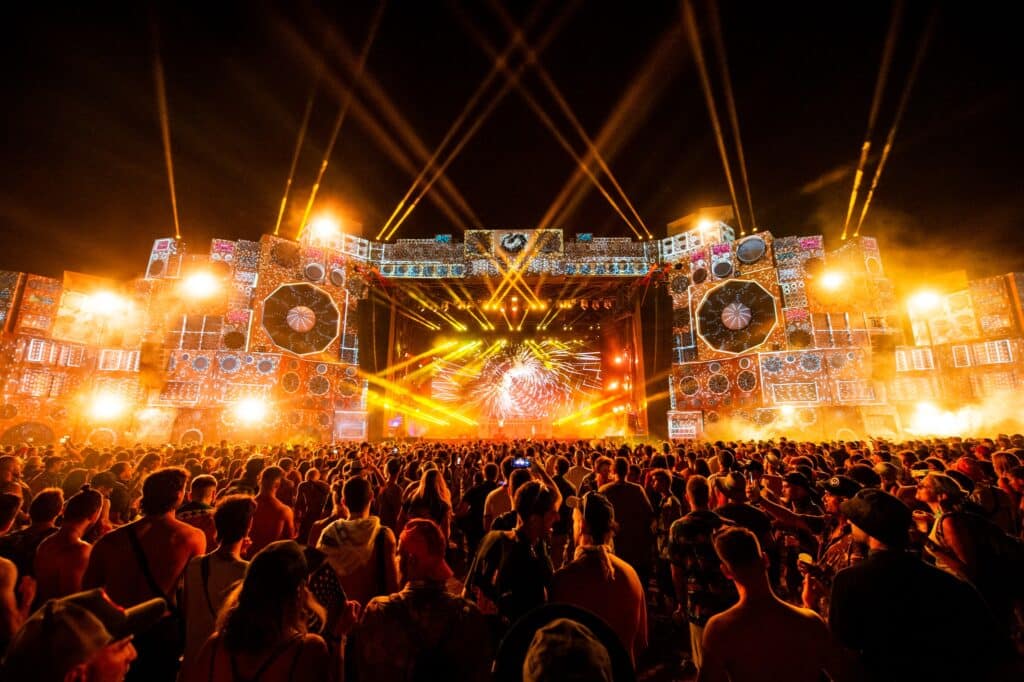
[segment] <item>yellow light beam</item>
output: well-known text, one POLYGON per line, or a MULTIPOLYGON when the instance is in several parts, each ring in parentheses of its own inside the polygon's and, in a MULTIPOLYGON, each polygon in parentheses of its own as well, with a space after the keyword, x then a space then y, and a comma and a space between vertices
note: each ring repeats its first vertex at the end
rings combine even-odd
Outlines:
POLYGON ((315 180, 312 187, 298 230, 297 239, 302 236, 313 207, 319 188, 325 173, 342 125, 351 105, 356 88, 361 80, 371 47, 375 39, 386 4, 385 0, 380 0, 375 13, 357 65, 355 73, 338 113, 315 180))
POLYGON ((446 349, 458 343, 456 340, 449 340, 433 347, 419 354, 382 370, 377 373, 378 376, 385 376, 396 371, 404 368, 424 358, 446 349))
POLYGON ((408 415, 427 422, 442 426, 449 426, 450 422, 425 413, 418 409, 395 403, 390 399, 379 397, 374 392, 368 392, 367 397, 367 401, 380 406, 390 411, 408 415))
POLYGON ((298 162, 304 142, 315 99, 316 93, 320 80, 323 62, 317 70, 316 76, 307 99, 289 171, 283 196, 280 204, 273 234, 278 235, 283 218, 298 162))
POLYGON ((892 149, 895 136, 900 125, 908 103, 910 94, 925 56, 934 29, 937 13, 933 10, 920 41, 919 46, 905 86, 891 127, 871 185, 869 189, 853 236, 858 236, 871 203, 881 175, 892 149))
POLYGON ((474 351, 482 342, 478 340, 464 344, 458 348, 442 356, 436 358, 426 365, 406 374, 402 379, 406 382, 430 372, 442 366, 443 362, 453 361, 474 351))
POLYGON ((736 217, 740 230, 741 235, 745 234, 745 230, 742 215, 739 210, 735 187, 712 90, 692 4, 689 0, 684 0, 683 8, 684 22, 688 39, 696 64, 706 104, 711 121, 736 217))
POLYGON ((882 58, 869 112, 868 123, 855 175, 851 194, 841 236, 842 241, 846 239, 849 225, 856 203, 872 143, 871 139, 874 133, 874 129, 890 67, 904 7, 902 0, 898 0, 893 7, 888 31, 883 50, 882 58))
POLYGON ((379 377, 361 372, 360 375, 372 384, 379 386, 388 390, 397 395, 405 397, 422 406, 448 417, 470 426, 475 426, 479 423, 475 421, 422 396, 417 395, 405 387, 383 379, 379 377))
MULTIPOLYGON (((415 207, 423 196, 427 195, 435 182, 442 177, 447 168, 458 155, 487 119, 496 107, 511 90, 513 86, 511 78, 507 78, 499 91, 487 104, 448 154, 445 160, 438 166, 433 176, 424 186, 415 199, 399 220, 394 223, 384 240, 389 240, 399 228, 404 220, 415 207)), ((569 12, 563 11, 561 15, 555 19, 539 43, 545 47, 550 43, 568 17, 569 12)), ((508 67, 502 62, 498 62, 495 57, 495 64, 505 72, 508 67)), ((525 68, 525 64, 521 64, 516 69, 516 78, 525 68)), ((460 12, 456 16, 466 21, 460 12)), ((567 3, 568 8, 573 3, 567 3)))
POLYGON ((608 396, 594 403, 589 404, 581 409, 571 414, 567 415, 552 422, 552 426, 558 426, 570 421, 575 420, 584 415, 589 413, 602 406, 619 398, 618 394, 612 396, 608 396))
POLYGON ((709 6, 712 29, 712 37, 718 55, 719 69, 723 86, 723 90, 732 130, 741 177, 745 190, 747 202, 750 213, 751 226, 753 233, 758 231, 754 210, 740 132, 737 110, 733 94, 730 72, 728 66, 724 41, 717 2, 711 2, 709 6))
POLYGON ((177 202, 169 126, 169 112, 167 103, 165 79, 160 51, 158 30, 154 20, 153 24, 154 46, 154 77, 161 132, 161 136, 168 179, 176 241, 181 239, 181 234, 177 202))
MULTIPOLYGON (((526 51, 528 61, 533 65, 535 73, 540 77, 541 81, 577 134, 586 145, 588 157, 596 161, 602 172, 606 175, 645 234, 650 237, 651 233, 606 162, 604 156, 587 133, 562 93, 539 60, 539 56, 525 38, 524 31, 517 26, 505 8, 499 3, 494 0, 489 3, 499 15, 508 30, 512 32, 526 51)), ((578 163, 588 167, 587 160, 579 159, 578 163)), ((638 232, 637 236, 643 238, 638 232)))

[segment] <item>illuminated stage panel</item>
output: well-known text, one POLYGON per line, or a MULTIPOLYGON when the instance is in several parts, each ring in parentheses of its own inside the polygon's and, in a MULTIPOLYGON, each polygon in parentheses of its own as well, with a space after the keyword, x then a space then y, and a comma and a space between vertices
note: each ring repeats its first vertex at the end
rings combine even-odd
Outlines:
POLYGON ((553 421, 584 409, 589 403, 597 401, 603 388, 602 380, 600 344, 598 339, 580 340, 521 339, 513 342, 482 344, 482 352, 441 362, 430 386, 433 399, 480 423, 499 428, 513 422, 535 422, 534 429, 549 430, 553 421))

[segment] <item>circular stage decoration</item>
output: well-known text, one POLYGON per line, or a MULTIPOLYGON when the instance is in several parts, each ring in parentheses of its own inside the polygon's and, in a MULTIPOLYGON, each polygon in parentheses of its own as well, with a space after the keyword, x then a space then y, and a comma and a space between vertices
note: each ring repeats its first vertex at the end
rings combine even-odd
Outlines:
POLYGON ((695 284, 701 284, 707 280, 708 274, 707 270, 703 267, 699 267, 694 269, 691 275, 692 282, 695 284))
POLYGON ((769 373, 777 373, 781 371, 783 367, 782 361, 778 356, 774 356, 767 358, 761 363, 764 370, 769 373))
POLYGON ((359 389, 359 383, 353 379, 347 378, 340 383, 338 389, 339 394, 344 397, 350 397, 356 395, 359 389))
POLYGON ((325 267, 319 263, 313 262, 306 265, 303 271, 304 274, 307 279, 313 282, 320 282, 325 277, 325 267))
POLYGON ((276 265, 284 268, 291 269, 298 266, 300 259, 300 251, 298 245, 290 242, 281 241, 274 244, 271 249, 271 258, 276 265))
POLYGON ((192 367, 195 371, 200 372, 204 372, 209 369, 210 363, 209 358, 205 356, 198 356, 193 359, 192 363, 192 367))
POLYGON ((716 423, 719 421, 720 417, 718 413, 714 411, 707 411, 704 416, 706 422, 711 423, 716 423))
POLYGON ((288 372, 282 376, 282 386, 283 390, 289 393, 294 393, 300 386, 300 379, 297 373, 293 372, 288 372))
POLYGON ((327 412, 322 412, 317 415, 317 422, 321 428, 328 428, 331 424, 331 417, 327 412))
POLYGON ((676 294, 684 294, 689 286, 689 279, 684 275, 675 275, 671 281, 671 291, 676 294))
POLYGON ((721 284, 709 290, 699 305, 697 317, 699 336, 714 349, 729 353, 741 353, 757 347, 764 343, 777 324, 775 299, 764 287, 753 281, 733 280, 721 284))
POLYGON ((509 253, 518 253, 525 247, 528 241, 528 237, 523 233, 510 233, 502 236, 500 240, 501 249, 509 253))
POLYGON ((15 405, 9 404, 5 404, 0 407, 0 418, 5 420, 12 419, 16 417, 18 413, 18 409, 15 405))
POLYGON ((708 381, 708 387, 710 391, 716 394, 725 394, 729 389, 730 384, 728 378, 722 374, 712 374, 708 381))
POLYGON ((736 256, 740 263, 747 265, 753 264, 760 260, 766 253, 766 245, 763 239, 758 236, 752 236, 741 241, 736 248, 736 256))
POLYGON ((319 375, 323 375, 327 373, 328 369, 327 364, 323 363, 318 363, 315 367, 315 372, 319 375))
POLYGON ((340 313, 330 296, 323 290, 309 283, 283 284, 264 300, 262 324, 272 341, 279 347, 299 355, 305 355, 325 351, 339 335, 340 313))
POLYGON ((245 345, 246 340, 245 335, 237 331, 233 331, 226 333, 223 337, 223 343, 225 347, 231 350, 241 350, 245 345))
POLYGON ((344 373, 346 377, 356 377, 358 372, 357 368, 353 365, 349 365, 344 368, 344 373))
POLYGON ((805 330, 801 329, 796 329, 788 333, 787 339, 789 347, 793 349, 802 349, 810 347, 813 342, 813 338, 811 334, 805 330))
POLYGON ((313 395, 319 396, 324 395, 330 391, 330 381, 322 376, 313 376, 308 383, 308 390, 313 395))
POLYGON ((757 384, 757 378, 753 371, 743 370, 737 376, 737 386, 744 392, 749 392, 753 391, 757 384))
POLYGON ((684 377, 679 383, 680 392, 687 396, 691 396, 697 394, 700 388, 698 381, 693 377, 684 377))
POLYGON ((344 285, 345 281, 345 274, 343 268, 336 267, 331 270, 329 277, 329 281, 332 285, 340 287, 344 285))
POLYGON ((716 262, 712 266, 712 272, 717 278, 722 279, 726 278, 732 275, 734 270, 733 265, 730 261, 726 260, 716 262))
POLYGON ((202 432, 198 429, 187 429, 181 436, 179 440, 182 445, 186 445, 202 444, 204 437, 202 432))
POLYGON ((750 308, 739 302, 733 302, 724 307, 722 314, 722 323, 729 329, 733 331, 738 331, 747 327, 751 321, 752 315, 750 308))
POLYGON ((257 371, 262 375, 268 375, 273 373, 276 368, 276 363, 272 360, 268 358, 263 358, 257 364, 257 371))
POLYGON ((226 355, 220 359, 219 364, 220 369, 222 372, 230 374, 238 371, 241 367, 241 363, 237 356, 233 355, 226 355))
POLYGON ((739 360, 738 364, 741 369, 748 369, 751 367, 752 363, 751 359, 748 357, 744 357, 739 360))
POLYGON ((815 354, 808 354, 801 357, 800 364, 802 369, 807 372, 818 372, 821 368, 821 360, 819 356, 815 354))
POLYGON ((831 368, 837 370, 841 369, 845 366, 846 362, 846 358, 841 354, 837 353, 833 354, 829 357, 829 364, 831 368))
POLYGON ((6 430, 0 438, 0 444, 7 445, 17 446, 25 443, 29 443, 36 446, 41 445, 51 444, 55 442, 54 431, 44 424, 36 422, 24 422, 6 430))

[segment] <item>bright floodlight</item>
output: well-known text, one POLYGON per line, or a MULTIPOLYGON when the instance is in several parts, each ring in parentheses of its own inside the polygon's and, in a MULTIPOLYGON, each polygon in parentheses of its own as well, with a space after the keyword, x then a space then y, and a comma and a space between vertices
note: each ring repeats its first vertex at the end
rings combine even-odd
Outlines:
POLYGON ((707 218, 703 218, 698 221, 697 225, 697 229, 702 233, 706 232, 710 230, 714 227, 714 222, 707 218))
POLYGON ((836 271, 826 271, 821 278, 821 286, 828 291, 834 291, 839 289, 845 282, 846 278, 844 273, 836 271))
POLYGON ((197 299, 204 299, 209 297, 216 293, 220 286, 220 283, 214 275, 208 272, 197 272, 187 277, 183 282, 183 287, 188 296, 197 299))
POLYGON ((312 220, 309 225, 309 229, 312 237, 321 240, 327 240, 336 237, 341 231, 341 227, 338 221, 332 217, 328 216, 321 216, 312 220))
POLYGON ((122 297, 115 293, 107 291, 102 291, 93 294, 87 297, 83 306, 85 310, 94 314, 110 316, 108 315, 114 315, 123 310, 127 307, 127 301, 122 297))
POLYGON ((257 398, 247 398, 238 402, 234 407, 235 416, 243 423, 252 424, 262 421, 266 417, 268 410, 267 404, 263 401, 257 398))
POLYGON ((909 308, 913 311, 921 313, 926 313, 935 310, 940 306, 942 299, 940 295, 933 291, 921 291, 911 297, 908 302, 909 308))
POLYGON ((113 419, 121 415, 124 411, 126 407, 126 403, 122 397, 116 394, 110 393, 100 393, 94 397, 92 404, 89 407, 89 412, 92 418, 100 421, 113 419))

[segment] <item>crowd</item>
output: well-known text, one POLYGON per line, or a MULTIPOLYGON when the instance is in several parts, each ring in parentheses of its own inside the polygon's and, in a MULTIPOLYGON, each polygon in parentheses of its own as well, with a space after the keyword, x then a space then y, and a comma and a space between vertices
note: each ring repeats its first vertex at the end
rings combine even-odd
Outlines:
POLYGON ((1023 680, 1024 589, 1024 436, 989 439, 845 442, 694 442, 630 445, 600 441, 429 442, 287 446, 228 445, 99 450, 72 445, 7 447, 0 456, 0 680, 277 682, 287 680, 620 680, 692 677, 702 680, 1023 680))

